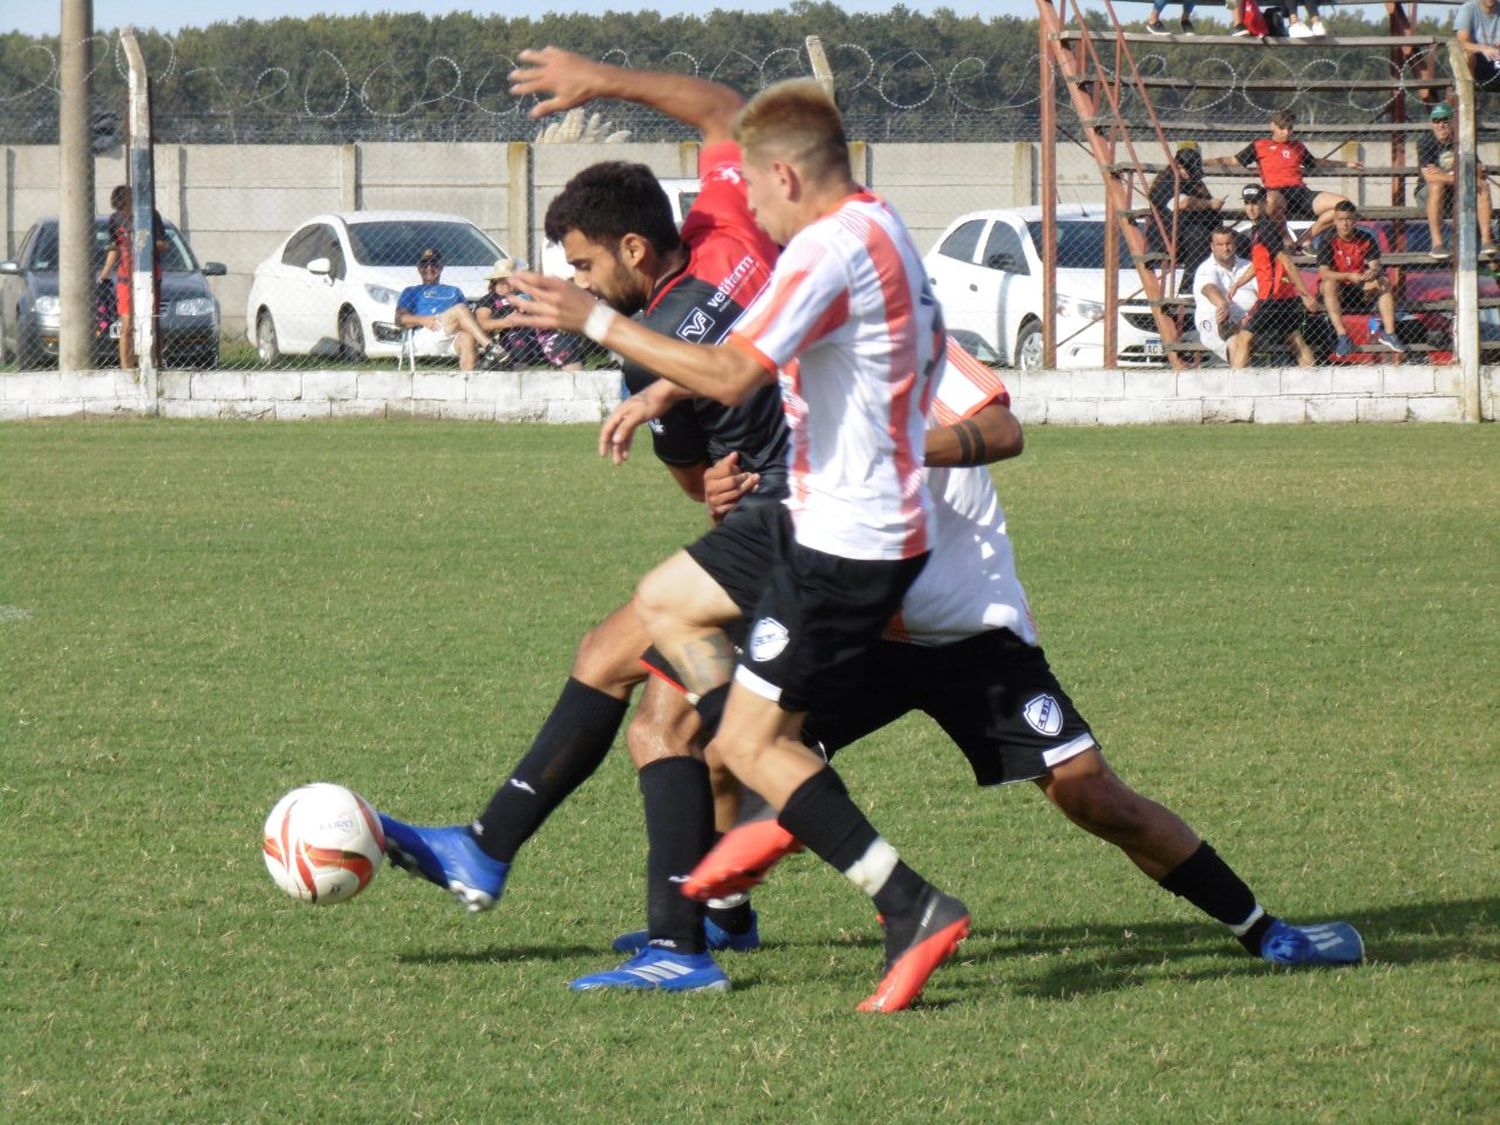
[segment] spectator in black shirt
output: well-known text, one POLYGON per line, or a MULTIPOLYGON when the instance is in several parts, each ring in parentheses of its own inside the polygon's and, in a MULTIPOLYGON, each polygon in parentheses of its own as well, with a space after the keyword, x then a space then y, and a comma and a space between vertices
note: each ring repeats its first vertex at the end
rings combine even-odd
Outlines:
MULTIPOLYGON (((1426 208, 1432 257, 1440 260, 1447 259, 1451 253, 1444 241, 1444 219, 1452 215, 1456 167, 1456 145, 1452 123, 1453 111, 1450 105, 1443 102, 1432 109, 1430 115, 1431 132, 1418 140, 1418 163, 1426 196, 1426 208)), ((1481 163, 1476 170, 1478 188, 1476 203, 1481 240, 1480 257, 1493 258, 1497 252, 1492 230, 1492 207, 1488 179, 1481 163)))
POLYGON ((1150 240, 1155 249, 1167 250, 1175 237, 1176 263, 1188 277, 1210 253, 1212 232, 1219 225, 1223 199, 1215 198, 1203 179, 1203 162, 1201 154, 1196 148, 1182 147, 1176 153, 1172 164, 1157 174, 1147 193, 1154 217, 1147 227, 1150 240))

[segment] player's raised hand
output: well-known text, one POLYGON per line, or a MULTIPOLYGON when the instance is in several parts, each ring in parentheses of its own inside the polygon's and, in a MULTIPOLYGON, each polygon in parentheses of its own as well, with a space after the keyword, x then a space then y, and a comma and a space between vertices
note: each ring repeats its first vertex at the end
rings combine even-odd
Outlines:
POLYGON ((589 292, 569 281, 530 271, 520 271, 513 275, 513 286, 525 299, 516 303, 514 318, 529 328, 553 328, 573 332, 581 331, 588 316, 598 305, 597 299, 589 292))
POLYGON ((704 494, 710 516, 717 524, 744 496, 756 490, 761 479, 759 474, 740 470, 738 452, 731 452, 707 469, 703 478, 704 494))
POLYGON ((602 95, 607 88, 606 78, 616 68, 550 45, 541 49, 525 49, 520 52, 518 58, 523 65, 510 72, 510 93, 517 96, 534 95, 544 97, 530 112, 531 117, 538 118, 573 108, 602 95))

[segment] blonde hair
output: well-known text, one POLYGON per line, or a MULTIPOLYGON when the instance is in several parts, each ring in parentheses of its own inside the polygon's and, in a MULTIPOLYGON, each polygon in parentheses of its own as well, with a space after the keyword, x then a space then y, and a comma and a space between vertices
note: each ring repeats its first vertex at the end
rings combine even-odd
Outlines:
POLYGON ((848 146, 840 113, 832 100, 820 85, 812 79, 792 79, 773 84, 756 95, 741 111, 735 126, 735 137, 748 157, 785 160, 813 179, 852 178, 848 146))

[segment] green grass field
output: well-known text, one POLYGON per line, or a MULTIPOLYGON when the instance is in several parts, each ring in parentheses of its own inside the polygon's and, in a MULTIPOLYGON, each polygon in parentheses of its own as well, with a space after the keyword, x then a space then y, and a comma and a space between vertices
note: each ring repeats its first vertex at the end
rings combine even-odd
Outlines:
POLYGON ((593 429, 396 423, 304 425, 119 423, 0 426, 0 656, 3 726, 0 1007, 6 1121, 524 1121, 1493 1120, 1500 1097, 1500 860, 1496 653, 1500 643, 1500 430, 1493 426, 1033 429, 1024 458, 995 470, 1049 656, 1126 780, 1180 811, 1242 872, 1268 907, 1295 920, 1350 919, 1365 932, 1371 963, 1354 971, 1276 972, 1049 809, 1032 786, 978 792, 960 758, 925 719, 910 719, 838 759, 852 790, 909 861, 969 901, 976 931, 914 1012, 881 1018, 852 1011, 877 977, 881 950, 868 901, 811 857, 790 860, 757 896, 766 948, 724 960, 736 990, 719 997, 572 995, 567 980, 613 963, 608 941, 643 918, 640 801, 623 747, 522 853, 500 908, 472 920, 435 889, 389 869, 353 904, 325 908, 297 905, 275 891, 260 861, 260 823, 280 793, 307 780, 340 780, 404 817, 450 823, 473 815, 527 744, 562 684, 576 640, 653 562, 697 534, 701 519, 645 451, 618 471, 593 458, 593 429))

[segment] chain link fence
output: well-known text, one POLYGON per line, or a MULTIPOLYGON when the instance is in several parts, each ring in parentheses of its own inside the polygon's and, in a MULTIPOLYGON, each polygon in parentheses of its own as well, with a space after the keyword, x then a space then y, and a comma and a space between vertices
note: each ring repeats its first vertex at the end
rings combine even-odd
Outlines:
MULTIPOLYGON (((167 224, 161 328, 164 366, 417 368, 436 365, 569 367, 604 362, 572 340, 524 339, 503 329, 503 260, 549 264, 541 223, 548 201, 573 173, 604 155, 650 164, 680 209, 690 204, 693 170, 688 131, 661 114, 624 103, 600 103, 597 120, 575 120, 576 136, 546 136, 505 86, 514 59, 400 53, 370 62, 317 51, 306 68, 184 65, 174 39, 149 34, 141 37, 154 78, 156 202, 167 224), (416 267, 428 248, 442 256, 438 284, 457 288, 471 314, 430 334, 396 323, 401 292, 434 283, 416 267)), ((825 43, 864 175, 902 211, 928 258, 951 320, 986 357, 1008 364, 1034 363, 1040 316, 1040 71, 1033 25, 1028 47, 1003 57, 953 49, 869 48, 853 43, 825 43)), ((1291 109, 1314 155, 1408 167, 1384 176, 1313 176, 1313 187, 1352 198, 1379 224, 1386 248, 1401 253, 1402 314, 1440 332, 1443 309, 1413 306, 1452 295, 1443 270, 1416 262, 1430 240, 1415 189, 1417 148, 1436 89, 1416 59, 1397 63, 1387 50, 1337 48, 1311 41, 1269 50, 1174 42, 1144 45, 1133 63, 1146 88, 1122 87, 1122 117, 1166 123, 1170 149, 1185 144, 1207 157, 1232 155, 1267 128, 1272 110, 1291 109), (1405 118, 1411 127, 1372 131, 1372 124, 1405 118)), ((12 366, 46 363, 56 350, 56 300, 38 280, 55 260, 57 59, 51 47, 35 45, 5 74, 0 94, 7 272, 0 274, 0 358, 12 366)), ((1084 325, 1059 329, 1060 363, 1096 367, 1104 352, 1097 310, 1104 285, 1103 180, 1059 76, 1056 196, 1080 211, 1066 220, 1058 314, 1084 325)), ((803 47, 697 56, 684 50, 617 49, 603 56, 611 63, 701 75, 749 91, 810 69, 803 47)), ((122 181, 123 64, 116 41, 96 43, 94 133, 100 215, 112 186, 122 181)), ((1120 323, 1122 362, 1166 363, 1149 309, 1133 308, 1120 323)), ((1205 182, 1237 223, 1250 172, 1219 168, 1205 182)), ((115 355, 112 286, 104 282, 96 305, 100 363, 115 355)), ((1155 173, 1168 158, 1148 128, 1131 133, 1140 161, 1155 173)), ((1122 296, 1138 296, 1128 253, 1122 257, 1122 296)), ((99 264, 109 243, 101 220, 99 264)))

